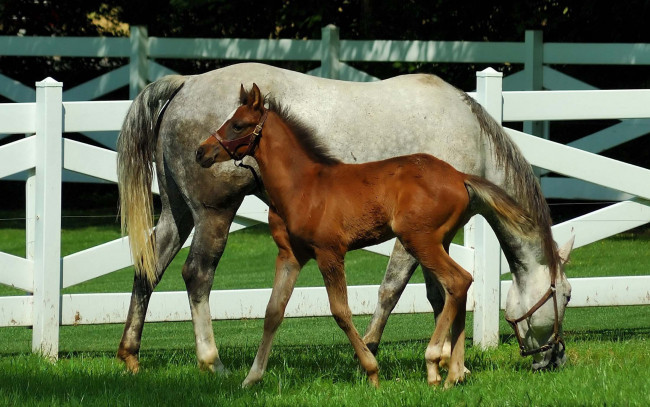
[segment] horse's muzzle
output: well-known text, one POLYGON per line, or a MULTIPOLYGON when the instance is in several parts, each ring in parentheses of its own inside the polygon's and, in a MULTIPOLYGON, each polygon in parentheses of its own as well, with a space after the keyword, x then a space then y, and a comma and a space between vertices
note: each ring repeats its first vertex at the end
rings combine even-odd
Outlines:
POLYGON ((550 351, 550 356, 546 356, 541 360, 537 362, 533 360, 532 367, 533 371, 549 370, 553 370, 562 367, 566 362, 565 345, 561 342, 557 342, 550 351))

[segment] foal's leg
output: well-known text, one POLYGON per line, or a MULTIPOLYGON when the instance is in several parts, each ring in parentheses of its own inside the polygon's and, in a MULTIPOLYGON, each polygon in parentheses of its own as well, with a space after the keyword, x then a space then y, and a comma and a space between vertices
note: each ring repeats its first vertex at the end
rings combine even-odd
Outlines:
POLYGON ((351 318, 352 314, 348 303, 346 279, 345 275, 343 257, 331 252, 316 252, 316 258, 320 271, 322 273, 330 304, 330 309, 335 320, 341 329, 345 332, 353 347, 362 367, 366 372, 370 383, 375 387, 379 387, 378 369, 378 365, 374 356, 363 341, 360 335, 354 325, 351 318))
MULTIPOLYGON (((145 316, 153 289, 149 284, 144 276, 135 274, 133 287, 127 319, 117 355, 126 365, 127 369, 133 373, 137 373, 139 369, 138 353, 140 349, 142 333, 145 320, 145 316)), ((187 238, 193 226, 191 215, 186 207, 178 209, 178 213, 174 213, 168 205, 163 207, 155 232, 155 251, 157 255, 157 259, 155 275, 156 279, 153 283, 153 288, 157 285, 169 264, 180 249, 187 238)))
MULTIPOLYGON (((407 284, 418 264, 416 260, 406 251, 399 240, 396 240, 387 268, 386 273, 379 289, 377 306, 363 338, 364 341, 373 354, 377 353, 380 340, 387 322, 388 317, 396 305, 407 284)), ((427 291, 429 287, 427 283, 427 291)))
POLYGON ((435 329, 426 351, 425 356, 427 366, 428 384, 433 385, 439 385, 441 381, 439 369, 443 354, 444 344, 453 322, 454 327, 451 344, 451 358, 448 377, 445 386, 453 385, 464 378, 464 323, 467 292, 472 282, 472 276, 456 263, 447 253, 441 245, 431 247, 430 236, 422 238, 415 237, 409 240, 408 246, 421 262, 424 272, 430 273, 440 284, 445 292, 443 309, 437 319, 435 329))
POLYGON ((269 224, 273 238, 277 245, 279 250, 276 260, 276 271, 271 295, 266 310, 263 335, 253 364, 241 387, 248 387, 261 380, 267 366, 270 351, 275 333, 283 320, 286 307, 294 288, 297 278, 302 267, 307 260, 307 256, 299 252, 300 260, 296 257, 291 246, 285 224, 272 208, 269 208, 269 224))
POLYGON ((194 330, 198 365, 200 369, 215 372, 224 372, 225 369, 219 357, 215 342, 209 303, 209 297, 213 282, 216 266, 222 254, 227 241, 229 228, 240 202, 233 207, 208 210, 196 214, 196 227, 189 254, 182 270, 182 274, 187 290, 194 330))
POLYGON ((437 255, 431 256, 425 269, 435 275, 445 291, 445 300, 443 309, 436 322, 436 328, 427 349, 425 356, 427 363, 429 384, 438 385, 441 379, 438 368, 443 357, 445 341, 448 340, 449 330, 453 323, 451 339, 451 355, 447 380, 445 382, 445 388, 465 379, 464 355, 465 323, 467 291, 472 282, 472 276, 461 267, 444 251, 440 251, 437 255))

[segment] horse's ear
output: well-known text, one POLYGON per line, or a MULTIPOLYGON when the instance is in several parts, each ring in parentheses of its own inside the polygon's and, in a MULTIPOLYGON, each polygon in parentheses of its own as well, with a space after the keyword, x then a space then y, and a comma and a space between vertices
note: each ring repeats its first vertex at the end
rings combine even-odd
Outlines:
POLYGON ((246 105, 248 101, 248 94, 245 89, 243 84, 241 84, 240 87, 240 92, 239 101, 241 105, 246 105))
POLYGON ((258 86, 254 83, 251 92, 250 97, 251 95, 252 108, 257 110, 261 110, 263 108, 264 104, 264 98, 261 94, 261 92, 258 86))
POLYGON ((559 250, 559 254, 561 261, 563 265, 569 262, 570 258, 570 252, 572 251, 574 244, 575 239, 575 235, 573 235, 559 250))

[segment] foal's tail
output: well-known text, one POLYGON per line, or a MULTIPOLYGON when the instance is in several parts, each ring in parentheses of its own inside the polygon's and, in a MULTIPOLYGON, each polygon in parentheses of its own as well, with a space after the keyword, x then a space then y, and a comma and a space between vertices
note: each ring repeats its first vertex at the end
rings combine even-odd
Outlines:
POLYGON ((160 120, 168 103, 182 87, 185 81, 183 76, 174 75, 165 77, 150 84, 136 97, 128 111, 117 142, 117 166, 122 234, 128 234, 132 256, 136 273, 147 278, 150 284, 154 281, 156 260, 152 230, 153 226, 153 205, 152 194, 153 162, 160 120))
POLYGON ((516 235, 523 237, 529 237, 535 229, 535 221, 528 212, 515 201, 501 188, 489 181, 483 178, 467 174, 466 176, 465 183, 472 201, 478 200, 482 205, 478 205, 477 212, 484 215, 495 214, 502 225, 516 235))

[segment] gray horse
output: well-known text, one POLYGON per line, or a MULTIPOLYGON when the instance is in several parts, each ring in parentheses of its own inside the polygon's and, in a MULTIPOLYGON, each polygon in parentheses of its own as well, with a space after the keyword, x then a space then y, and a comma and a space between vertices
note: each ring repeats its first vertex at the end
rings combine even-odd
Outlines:
MULTIPOLYGON (((206 170, 195 162, 195 151, 200 142, 216 130, 237 105, 237 91, 241 83, 249 87, 254 81, 283 104, 289 106, 294 116, 312 127, 320 142, 334 155, 346 162, 367 162, 398 155, 426 152, 452 164, 459 171, 484 177, 503 188, 535 217, 537 228, 536 238, 524 240, 511 235, 494 219, 487 219, 494 230, 508 260, 513 277, 513 284, 508 294, 506 312, 513 324, 523 354, 533 354, 533 369, 561 366, 565 361, 564 344, 561 339, 562 319, 572 290, 562 269, 573 245, 570 241, 559 251, 552 238, 549 210, 530 166, 514 143, 482 107, 466 94, 433 75, 407 75, 373 83, 353 83, 318 78, 261 64, 248 63, 231 66, 195 76, 168 76, 149 85, 134 101, 127 115, 118 142, 118 171, 123 228, 128 230, 136 269, 130 307, 118 354, 132 373, 139 370, 138 356, 146 311, 152 291, 194 226, 195 233, 182 273, 187 289, 194 327, 199 368, 215 371, 224 370, 215 343, 208 302, 215 270, 226 244, 230 225, 245 195, 254 194, 264 200, 265 195, 248 169, 236 167, 230 162, 218 164, 206 170), (152 240, 149 235, 153 225, 151 192, 154 164, 161 195, 162 211, 152 240)), ((396 241, 379 294, 379 303, 363 339, 375 352, 388 317, 417 265, 416 260, 396 241)), ((442 309, 444 300, 440 285, 426 275, 427 296, 437 316, 442 309)), ((262 378, 267 356, 261 347, 245 383, 250 384, 262 378)), ((267 314, 285 311, 269 305, 267 314)), ((244 163, 256 167, 254 159, 244 163)))

